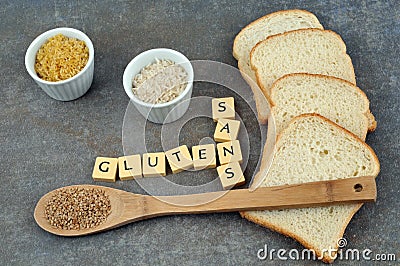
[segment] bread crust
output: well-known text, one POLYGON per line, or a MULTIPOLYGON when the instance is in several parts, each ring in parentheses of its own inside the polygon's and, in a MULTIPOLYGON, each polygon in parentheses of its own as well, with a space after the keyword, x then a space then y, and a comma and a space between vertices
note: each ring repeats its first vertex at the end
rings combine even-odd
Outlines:
POLYGON ((377 126, 377 120, 376 122, 374 115, 370 111, 367 115, 369 121, 369 125, 368 130, 370 132, 376 131, 375 130, 377 126))
MULTIPOLYGON (((250 221, 290 237, 294 239, 308 249, 313 249, 316 253, 318 257, 322 257, 321 256, 322 251, 305 240, 300 236, 294 233, 284 229, 274 224, 270 223, 250 214, 250 213, 243 211, 239 213, 242 217, 250 221)), ((375 177, 379 174, 380 168, 380 164, 378 158, 372 148, 357 136, 351 132, 328 119, 318 114, 312 113, 314 114, 304 114, 297 116, 291 120, 290 124, 305 117, 318 117, 329 124, 337 128, 356 140, 369 150, 375 163, 376 167, 375 171, 372 175, 375 177)), ((340 239, 343 235, 347 226, 350 222, 355 213, 361 208, 362 204, 357 204, 352 210, 349 214, 344 222, 338 235, 336 239, 340 239)), ((326 263, 331 263, 334 261, 328 254, 324 254, 322 261, 326 263)), ((285 132, 290 129, 286 128, 277 136, 276 143, 278 143, 285 132)), ((259 172, 261 173, 265 169, 260 169, 259 172)), ((335 248, 338 248, 337 244, 335 248)))
POLYGON ((243 28, 242 29, 236 36, 233 43, 233 55, 235 59, 239 60, 241 58, 240 57, 237 53, 237 43, 239 39, 248 29, 252 27, 256 24, 262 21, 276 16, 280 16, 283 14, 298 13, 302 13, 311 17, 315 18, 315 19, 320 25, 322 29, 323 27, 319 22, 317 17, 312 13, 306 10, 298 9, 291 9, 289 10, 281 10, 271 13, 265 15, 253 21, 243 28))

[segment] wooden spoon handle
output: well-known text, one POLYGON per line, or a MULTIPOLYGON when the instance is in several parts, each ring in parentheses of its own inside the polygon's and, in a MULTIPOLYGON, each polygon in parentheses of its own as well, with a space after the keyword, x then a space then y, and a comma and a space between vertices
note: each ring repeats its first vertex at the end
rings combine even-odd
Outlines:
POLYGON ((353 203, 370 202, 376 200, 376 189, 375 178, 371 176, 364 176, 366 177, 351 178, 336 180, 314 182, 292 185, 288 185, 272 187, 260 187, 253 191, 246 189, 231 190, 227 192, 216 192, 200 194, 176 196, 162 196, 156 198, 150 196, 146 199, 148 210, 154 214, 147 217, 148 218, 156 216, 172 214, 199 213, 222 212, 227 212, 249 210, 266 210, 290 208, 296 208, 328 205, 334 203, 353 203))

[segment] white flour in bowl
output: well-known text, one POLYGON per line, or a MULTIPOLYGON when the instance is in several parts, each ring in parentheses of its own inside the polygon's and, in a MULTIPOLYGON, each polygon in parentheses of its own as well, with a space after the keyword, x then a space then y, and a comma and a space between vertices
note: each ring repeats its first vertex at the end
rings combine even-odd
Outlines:
POLYGON ((154 62, 143 68, 132 80, 132 89, 133 93, 136 97, 144 102, 154 104, 169 102, 179 96, 184 90, 187 84, 188 75, 183 67, 170 60, 161 60, 156 58, 154 62))

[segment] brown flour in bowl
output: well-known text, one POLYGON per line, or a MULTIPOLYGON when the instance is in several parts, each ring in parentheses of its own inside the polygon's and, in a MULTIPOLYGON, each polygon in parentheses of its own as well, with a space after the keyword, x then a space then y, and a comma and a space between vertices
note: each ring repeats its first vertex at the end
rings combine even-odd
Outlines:
POLYGON ((40 78, 44 80, 54 82, 68 79, 79 73, 87 64, 89 57, 89 50, 85 42, 74 38, 70 38, 61 34, 59 34, 50 38, 41 46, 36 55, 35 66, 35 71, 40 78))

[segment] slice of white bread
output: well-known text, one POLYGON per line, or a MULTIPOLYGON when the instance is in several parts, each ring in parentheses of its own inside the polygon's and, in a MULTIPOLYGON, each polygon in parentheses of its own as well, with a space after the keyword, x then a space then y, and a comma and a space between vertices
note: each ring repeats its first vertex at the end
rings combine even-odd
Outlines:
POLYGON ((256 82, 255 72, 250 68, 250 54, 251 50, 258 42, 263 40, 270 36, 293 30, 307 28, 314 28, 323 29, 323 27, 320 23, 315 15, 305 10, 282 10, 264 16, 252 22, 242 29, 236 36, 233 45, 233 55, 238 61, 238 67, 241 72, 243 77, 250 86, 254 94, 254 97, 259 114, 260 122, 266 123, 268 116, 268 107, 262 106, 265 101, 256 82))
MULTIPOLYGON (((261 186, 274 186, 290 184, 365 176, 377 176, 380 168, 379 162, 373 150, 358 137, 329 120, 319 115, 313 114, 304 114, 293 119, 277 138, 276 147, 272 163, 269 169, 260 169, 261 173, 265 172, 261 186)), ((342 237, 345 229, 352 217, 361 206, 361 204, 343 204, 324 207, 320 207, 266 211, 253 211, 241 212, 242 217, 295 239, 309 249, 314 250, 318 257, 325 262, 333 262, 333 255, 323 251, 329 249, 338 249, 337 241, 342 237)))
POLYGON ((252 75, 252 72, 250 68, 250 53, 252 48, 259 42, 270 36, 297 29, 312 28, 316 28, 323 29, 323 27, 320 23, 315 15, 310 12, 303 10, 282 10, 264 16, 252 22, 242 29, 235 37, 233 45, 233 55, 239 62, 248 67, 244 70, 247 75, 252 75))
POLYGON ((327 118, 348 130, 358 136, 360 139, 365 140, 368 129, 372 130, 375 128, 369 128, 368 118, 369 108, 369 100, 363 91, 351 83, 342 79, 318 74, 309 74, 300 73, 285 75, 272 84, 270 97, 273 115, 275 120, 276 134, 278 134, 287 126, 291 119, 299 115, 307 113, 317 113, 327 118))
POLYGON ((332 31, 316 29, 301 29, 272 36, 258 43, 252 50, 250 56, 251 68, 256 71, 257 82, 266 96, 270 96, 270 88, 275 81, 286 74, 297 73, 307 73, 328 75, 344 79, 356 85, 354 69, 350 57, 346 52, 346 48, 345 44, 339 35, 332 31))

